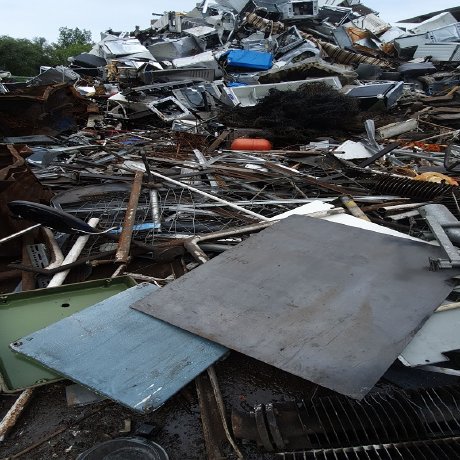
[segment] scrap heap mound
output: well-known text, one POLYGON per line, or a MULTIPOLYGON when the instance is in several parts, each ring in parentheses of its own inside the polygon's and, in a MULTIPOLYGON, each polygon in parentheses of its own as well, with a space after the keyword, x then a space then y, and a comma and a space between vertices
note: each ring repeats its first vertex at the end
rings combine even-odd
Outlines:
POLYGON ((156 16, 148 28, 127 32, 106 31, 90 52, 71 57, 70 63, 18 81, 6 68, 0 71, 0 393, 0 458, 83 460, 109 458, 296 460, 460 458, 460 285, 460 7, 411 19, 405 28, 390 24, 358 0, 205 0, 188 13, 172 11, 156 16))

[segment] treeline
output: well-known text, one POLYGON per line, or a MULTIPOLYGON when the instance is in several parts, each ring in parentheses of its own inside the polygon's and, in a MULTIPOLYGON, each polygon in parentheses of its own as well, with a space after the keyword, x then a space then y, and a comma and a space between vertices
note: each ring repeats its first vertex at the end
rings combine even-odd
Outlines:
POLYGON ((0 36, 0 70, 8 71, 17 76, 33 76, 38 74, 40 66, 49 66, 64 65, 68 64, 68 57, 77 55, 83 52, 89 51, 93 45, 91 32, 85 29, 61 27, 59 30, 59 36, 57 42, 53 43, 48 43, 46 39, 42 37, 36 37, 31 40, 27 39, 18 39, 7 36, 0 36))

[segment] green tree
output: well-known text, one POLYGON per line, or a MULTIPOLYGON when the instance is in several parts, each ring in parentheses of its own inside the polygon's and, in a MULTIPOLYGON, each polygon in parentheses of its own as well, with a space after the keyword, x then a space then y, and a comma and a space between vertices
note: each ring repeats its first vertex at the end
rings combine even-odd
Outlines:
POLYGON ((91 50, 93 44, 90 31, 83 29, 75 28, 61 27, 59 30, 59 36, 57 42, 52 44, 51 55, 53 65, 64 65, 68 64, 68 58, 91 50))
POLYGON ((40 66, 68 65, 68 58, 90 50, 93 44, 91 40, 91 32, 85 29, 62 27, 59 30, 59 36, 57 42, 50 44, 42 37, 37 37, 31 40, 27 39, 18 39, 7 36, 0 36, 0 70, 6 70, 17 76, 36 76, 39 72, 40 66))
POLYGON ((50 65, 52 62, 50 54, 51 48, 43 37, 37 37, 32 40, 26 39, 17 39, 7 36, 0 36, 0 69, 10 71, 13 75, 28 76, 34 76, 38 74, 41 65, 50 65))
POLYGON ((92 38, 90 30, 76 28, 72 29, 67 27, 60 27, 59 30, 59 35, 57 43, 54 45, 59 47, 64 48, 77 44, 86 45, 92 45, 92 38))

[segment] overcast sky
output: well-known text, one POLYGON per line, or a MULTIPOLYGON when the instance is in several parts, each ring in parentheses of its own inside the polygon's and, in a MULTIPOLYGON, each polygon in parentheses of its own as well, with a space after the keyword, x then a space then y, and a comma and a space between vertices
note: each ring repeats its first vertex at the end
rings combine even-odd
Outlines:
MULTIPOLYGON (((80 0, 76 2, 60 2, 49 0, 1 0, 0 25, 0 35, 8 35, 18 38, 32 38, 38 36, 44 37, 51 42, 56 40, 59 27, 64 26, 72 28, 77 27, 90 30, 96 42, 99 38, 99 33, 110 28, 117 30, 132 31, 137 24, 143 29, 149 27, 152 13, 162 13, 167 10, 190 11, 195 5, 197 1, 189 0, 93 0, 80 0)), ((364 4, 380 12, 380 16, 387 21, 392 22, 424 13, 460 5, 458 0, 363 0, 364 4)))

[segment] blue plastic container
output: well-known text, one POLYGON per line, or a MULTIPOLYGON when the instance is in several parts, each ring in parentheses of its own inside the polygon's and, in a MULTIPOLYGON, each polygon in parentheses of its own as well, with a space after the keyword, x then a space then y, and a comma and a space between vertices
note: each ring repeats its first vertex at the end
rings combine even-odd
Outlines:
POLYGON ((245 50, 231 50, 226 54, 227 62, 227 66, 233 68, 238 68, 250 70, 267 70, 271 69, 273 62, 273 57, 271 53, 255 51, 245 50))

